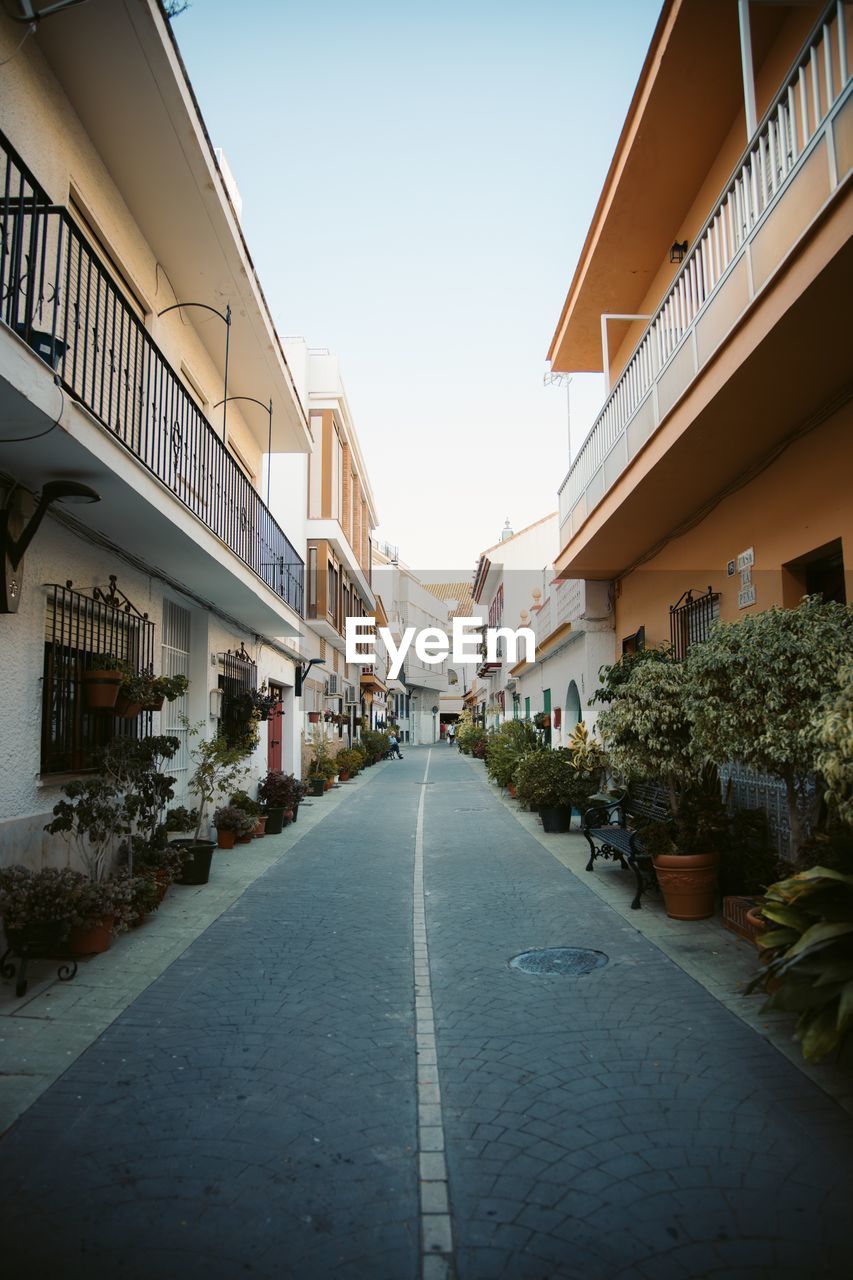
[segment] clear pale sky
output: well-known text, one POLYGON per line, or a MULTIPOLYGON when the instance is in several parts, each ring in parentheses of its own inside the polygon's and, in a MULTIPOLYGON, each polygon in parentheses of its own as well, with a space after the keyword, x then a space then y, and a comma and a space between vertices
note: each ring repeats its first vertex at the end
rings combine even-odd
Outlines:
MULTIPOLYGON (((326 0, 319 4, 274 0, 195 0, 173 25, 214 144, 223 147, 244 201, 243 227, 278 329, 338 353, 379 510, 380 536, 395 544, 413 568, 470 571, 481 549, 496 541, 506 516, 517 530, 553 509, 568 463, 566 391, 543 387, 547 351, 659 11, 661 0, 432 0, 326 0)), ((572 380, 572 438, 575 451, 601 400, 600 378, 586 376, 572 380)))

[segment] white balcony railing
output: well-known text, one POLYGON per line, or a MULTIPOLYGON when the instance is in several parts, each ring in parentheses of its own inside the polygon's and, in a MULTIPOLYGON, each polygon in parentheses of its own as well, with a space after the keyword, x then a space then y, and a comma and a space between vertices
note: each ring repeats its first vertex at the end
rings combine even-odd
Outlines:
MULTIPOLYGON (((825 9, 803 51, 769 109, 658 310, 652 318, 575 459, 559 491, 561 539, 564 546, 671 407, 668 399, 659 404, 658 385, 713 296, 747 252, 770 210, 795 180, 825 134, 827 141, 831 192, 840 184, 833 126, 850 95, 845 14, 850 0, 834 0, 825 9), (633 420, 640 419, 632 442, 625 439, 633 420)), ((751 285, 748 300, 750 304, 757 290, 751 285)), ((693 376, 701 362, 694 358, 693 376)))

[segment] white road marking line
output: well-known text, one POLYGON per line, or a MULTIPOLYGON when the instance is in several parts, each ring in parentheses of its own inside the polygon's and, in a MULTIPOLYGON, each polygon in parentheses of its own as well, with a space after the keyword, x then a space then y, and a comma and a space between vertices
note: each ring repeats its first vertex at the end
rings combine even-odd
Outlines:
POLYGON ((453 1248, 452 1227, 449 1206, 447 1171, 444 1156, 445 1142, 441 1109, 427 935, 426 929, 423 862, 423 839, 426 787, 432 754, 431 749, 428 754, 417 814, 413 890, 413 920, 416 1041, 417 1059, 419 1197, 421 1238, 420 1280, 450 1280, 453 1248))

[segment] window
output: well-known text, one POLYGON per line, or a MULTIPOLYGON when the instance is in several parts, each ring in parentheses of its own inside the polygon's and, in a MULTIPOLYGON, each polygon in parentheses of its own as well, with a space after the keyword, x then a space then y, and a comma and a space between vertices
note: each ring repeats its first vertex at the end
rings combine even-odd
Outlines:
POLYGON ((140 292, 130 280, 129 275, 112 249, 108 239, 76 188, 72 185, 69 191, 69 209, 78 228, 91 245, 109 265, 127 300, 140 319, 144 320, 150 308, 144 300, 140 292))
POLYGON ((530 696, 525 697, 525 710, 524 717, 526 721, 530 719, 530 696))
POLYGON ((308 547, 308 572, 307 576, 308 594, 307 606, 308 606, 308 618, 316 618, 317 602, 317 590, 318 586, 317 577, 318 573, 317 564, 317 547, 308 547))
POLYGON ((256 485, 256 478, 254 473, 248 463, 229 435, 227 442, 227 448, 237 462, 241 470, 254 488, 256 485))
POLYGON ((109 589, 95 588, 90 596, 56 584, 48 586, 43 675, 41 769, 42 775, 93 769, 100 751, 116 736, 138 737, 151 729, 150 711, 128 719, 108 712, 88 710, 85 673, 96 668, 98 655, 111 655, 137 670, 152 670, 154 624, 136 610, 111 577, 109 589))
POLYGON ((551 692, 550 688, 543 691, 543 709, 546 714, 550 713, 552 708, 551 705, 551 692))
POLYGON ((636 653, 645 648, 645 629, 642 625, 635 633, 623 639, 622 644, 622 655, 631 655, 636 653))
POLYGON ((827 602, 832 601, 843 604, 847 603, 845 572, 841 539, 837 539, 783 565, 784 601, 789 608, 796 605, 803 595, 820 595, 827 602))
POLYGON ((670 635, 673 654, 676 659, 683 659, 693 645, 702 642, 708 638, 711 622, 720 615, 720 596, 709 587, 707 591, 695 598, 691 589, 684 593, 675 605, 670 607, 670 635))
POLYGON ((335 627, 339 627, 339 585, 340 575, 331 558, 328 562, 327 609, 328 617, 335 627))

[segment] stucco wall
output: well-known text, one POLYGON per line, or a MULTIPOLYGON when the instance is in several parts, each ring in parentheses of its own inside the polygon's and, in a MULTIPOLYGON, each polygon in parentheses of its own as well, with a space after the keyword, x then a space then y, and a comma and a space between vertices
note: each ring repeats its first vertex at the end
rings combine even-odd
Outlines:
MULTIPOLYGON (((0 615, 0 650, 3 678, 0 688, 0 865, 21 862, 36 866, 44 860, 59 865, 68 858, 65 842, 44 835, 42 829, 60 795, 60 782, 40 777, 42 690, 46 602, 45 583, 73 581, 74 587, 89 595, 93 586, 107 587, 110 573, 116 573, 119 587, 154 624, 154 671, 161 669, 163 599, 167 597, 191 612, 189 718, 192 724, 201 723, 207 737, 215 731, 216 723, 209 718, 210 690, 217 685, 219 671, 214 656, 243 643, 258 665, 258 684, 271 677, 286 686, 283 766, 290 771, 298 761, 299 730, 293 708, 293 665, 268 645, 259 645, 252 634, 232 626, 171 588, 139 571, 116 556, 77 537, 48 515, 26 555, 23 596, 18 614, 0 615)), ((261 725, 260 743, 250 762, 253 782, 266 771, 267 747, 266 724, 261 725)), ((160 716, 154 713, 153 732, 160 732, 160 716)))
POLYGON ((645 626, 647 645, 669 643, 669 607, 689 588, 702 592, 709 586, 721 593, 720 613, 723 620, 736 620, 750 610, 738 609, 739 577, 726 577, 726 562, 754 546, 755 562, 752 574, 756 590, 755 611, 777 605, 793 606, 801 593, 782 566, 840 537, 845 561, 848 600, 853 599, 853 505, 850 501, 850 476, 853 472, 853 406, 849 402, 843 409, 788 448, 755 479, 723 501, 692 530, 669 543, 659 554, 617 584, 616 607, 616 642, 645 626))

